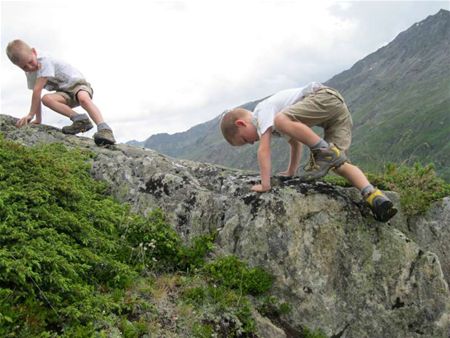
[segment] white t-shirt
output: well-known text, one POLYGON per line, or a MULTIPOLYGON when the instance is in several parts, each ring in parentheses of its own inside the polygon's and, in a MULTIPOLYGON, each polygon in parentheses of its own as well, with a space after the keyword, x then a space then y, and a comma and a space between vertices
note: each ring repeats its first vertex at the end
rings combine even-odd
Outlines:
POLYGON ((44 88, 50 91, 59 90, 65 90, 81 80, 85 81, 82 73, 72 66, 63 61, 54 58, 43 53, 37 52, 37 58, 40 68, 34 72, 25 72, 29 89, 33 89, 35 85, 37 78, 46 77, 48 80, 44 88))
MULTIPOLYGON (((325 86, 317 82, 312 82, 303 87, 288 89, 280 91, 259 103, 255 108, 253 114, 253 122, 257 128, 258 134, 261 137, 266 132, 268 128, 273 127, 273 123, 275 114, 281 111, 287 107, 296 103, 301 100, 306 96, 325 86)), ((272 132, 277 132, 273 128, 272 132)))

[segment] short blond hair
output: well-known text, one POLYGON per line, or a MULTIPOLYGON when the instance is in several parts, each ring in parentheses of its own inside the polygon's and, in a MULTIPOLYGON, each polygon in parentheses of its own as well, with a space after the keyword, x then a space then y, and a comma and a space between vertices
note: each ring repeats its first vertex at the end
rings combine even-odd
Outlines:
POLYGON ((235 123, 237 119, 241 119, 247 116, 251 112, 243 108, 234 108, 223 113, 220 124, 222 134, 226 140, 229 144, 233 144, 232 141, 234 137, 237 133, 238 129, 235 123))
POLYGON ((10 59, 12 63, 17 64, 23 57, 28 55, 32 52, 32 48, 27 44, 23 41, 19 39, 17 39, 8 43, 6 50, 7 55, 9 59, 10 59))

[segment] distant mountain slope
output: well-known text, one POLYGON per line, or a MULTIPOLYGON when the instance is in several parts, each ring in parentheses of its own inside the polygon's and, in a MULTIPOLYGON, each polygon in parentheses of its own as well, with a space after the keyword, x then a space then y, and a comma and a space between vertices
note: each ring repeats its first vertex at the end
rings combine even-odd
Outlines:
MULTIPOLYGON (((326 84, 341 90, 352 113, 354 121, 353 143, 350 155, 353 161, 365 169, 377 170, 387 162, 435 162, 439 174, 450 180, 450 11, 442 10, 437 13, 414 25, 400 34, 390 43, 359 61, 349 69, 331 78, 326 84)), ((212 120, 194 127, 183 133, 154 135, 139 145, 154 149, 170 156, 220 164, 236 168, 257 169, 255 145, 237 148, 233 148, 223 141, 218 126, 220 116, 212 120)), ((273 143, 273 166, 275 171, 284 169, 287 164, 289 154, 287 145, 282 139, 273 143)), ((258 100, 244 105, 252 110, 258 100)))
POLYGON ((383 162, 434 162, 441 174, 450 179, 450 11, 442 10, 435 15, 431 16, 401 33, 389 44, 358 62, 350 69, 330 79, 327 84, 340 90, 351 108, 355 124, 353 131, 354 140, 350 154, 356 163, 362 163, 367 168, 378 168, 383 162))

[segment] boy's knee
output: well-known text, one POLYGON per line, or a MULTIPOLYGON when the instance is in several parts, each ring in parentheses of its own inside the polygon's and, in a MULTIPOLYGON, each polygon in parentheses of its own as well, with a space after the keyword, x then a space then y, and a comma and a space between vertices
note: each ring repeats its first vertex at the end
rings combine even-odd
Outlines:
POLYGON ((49 107, 54 100, 51 94, 46 94, 42 96, 41 100, 42 104, 43 104, 48 107, 49 107))
POLYGON ((83 107, 87 106, 91 101, 90 94, 85 91, 79 91, 77 94, 77 99, 80 105, 83 107))

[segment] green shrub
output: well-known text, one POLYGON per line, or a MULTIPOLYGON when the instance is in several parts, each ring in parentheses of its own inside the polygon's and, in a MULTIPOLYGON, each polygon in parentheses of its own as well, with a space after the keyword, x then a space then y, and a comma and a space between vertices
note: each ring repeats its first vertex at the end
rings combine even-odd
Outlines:
POLYGON ((303 329, 303 334, 304 338, 327 338, 327 335, 320 329, 316 330, 312 330, 305 327, 303 329))
POLYGON ((178 266, 179 270, 190 271, 195 270, 203 267, 205 263, 205 258, 207 254, 213 250, 214 246, 214 242, 217 234, 213 232, 212 234, 199 236, 193 239, 190 246, 184 246, 181 248, 178 266))
POLYGON ((130 263, 135 264, 142 269, 163 270, 174 267, 178 262, 179 254, 182 243, 180 238, 167 222, 161 210, 156 209, 149 214, 147 219, 134 215, 128 215, 127 219, 122 219, 119 229, 121 237, 130 245, 128 254, 130 263))
POLYGON ((250 301, 248 295, 260 296, 266 293, 272 287, 272 277, 261 268, 249 268, 247 264, 241 261, 236 256, 225 256, 217 259, 203 266, 202 270, 208 283, 204 284, 191 286, 184 290, 183 295, 184 301, 194 305, 197 313, 199 314, 199 321, 194 325, 193 336, 203 337, 204 332, 208 332, 208 328, 212 325, 219 337, 254 337, 255 323, 252 314, 250 301))
POLYGON ((202 336, 199 332, 200 329, 208 329, 212 324, 214 331, 219 333, 219 337, 251 337, 255 329, 255 323, 252 317, 251 306, 248 298, 239 294, 235 291, 223 286, 208 285, 190 288, 186 290, 183 295, 184 301, 194 305, 199 316, 199 322, 195 322, 193 335, 202 336))
POLYGON ((271 277, 261 269, 249 267, 234 257, 223 257, 206 265, 205 257, 213 247, 215 234, 194 238, 189 246, 184 245, 181 239, 168 223, 160 210, 154 210, 145 218, 130 212, 129 206, 120 204, 107 195, 107 185, 91 178, 89 173, 91 153, 79 150, 69 150, 60 144, 26 147, 5 140, 0 136, 0 337, 52 337, 56 336, 79 337, 106 336, 120 332, 128 338, 147 333, 149 323, 158 313, 157 304, 150 299, 151 280, 146 279, 146 289, 135 284, 137 276, 172 272, 183 275, 188 281, 192 276, 209 281, 209 286, 189 287, 182 296, 200 310, 201 315, 196 323, 192 325, 194 336, 204 337, 214 334, 220 337, 252 337, 255 328, 248 294, 261 295, 271 287, 271 277))
MULTIPOLYGON (((383 190, 389 190, 394 191, 400 194, 400 201, 402 208, 406 215, 411 216, 425 212, 433 202, 450 195, 450 185, 442 179, 438 177, 432 164, 423 166, 417 162, 414 166, 398 165, 391 163, 387 164, 383 172, 378 174, 368 173, 367 177, 372 184, 383 190)), ((327 182, 338 185, 347 187, 351 185, 340 176, 330 175, 325 178, 327 182)))
POLYGON ((191 245, 187 246, 183 244, 178 234, 170 225, 166 220, 161 210, 155 209, 144 219, 136 215, 129 215, 121 220, 119 230, 121 237, 130 245, 129 250, 124 255, 130 257, 129 261, 134 264, 138 265, 141 269, 150 269, 156 271, 186 271, 200 267, 204 264, 204 260, 207 253, 212 250, 215 234, 200 236, 192 239, 191 245))
POLYGON ((286 302, 280 303, 279 301, 276 297, 272 296, 267 296, 263 298, 258 307, 258 310, 262 315, 270 317, 279 317, 283 315, 285 315, 291 312, 292 310, 292 306, 288 303, 284 303, 286 302))
POLYGON ((425 212, 430 206, 432 202, 450 195, 450 185, 437 176, 433 165, 422 166, 418 162, 413 166, 398 166, 394 164, 388 164, 385 169, 383 175, 369 175, 369 179, 376 185, 383 189, 397 191, 400 195, 401 204, 404 211, 408 216, 419 214, 425 212))
POLYGON ((233 289, 239 290, 245 294, 260 295, 268 291, 272 285, 272 277, 262 269, 258 267, 254 268, 250 268, 243 262, 234 256, 227 256, 218 259, 205 266, 204 270, 214 283, 233 289))
POLYGON ((79 151, 69 151, 61 145, 56 144, 40 147, 28 148, 0 139, 0 286, 6 297, 1 297, 0 310, 5 320, 0 329, 0 336, 10 332, 39 332, 49 327, 62 332, 64 327, 61 323, 80 325, 90 331, 90 321, 102 316, 103 311, 113 311, 118 306, 108 295, 101 293, 101 289, 126 287, 136 274, 133 268, 120 259, 119 254, 124 250, 117 242, 117 218, 127 210, 105 195, 105 185, 90 178, 87 164, 90 154, 79 151))
MULTIPOLYGON (((55 335, 90 336, 110 320, 111 314, 122 315, 127 313, 129 307, 123 300, 125 290, 143 270, 162 271, 178 271, 203 266, 205 253, 212 248, 213 236, 195 239, 190 247, 183 245, 179 237, 166 221, 160 210, 155 210, 146 218, 130 213, 129 207, 118 203, 106 194, 106 185, 91 178, 89 173, 91 153, 75 150, 69 150, 60 144, 54 144, 27 148, 0 138, 0 336, 16 336, 55 335)), ((128 332, 133 332, 133 327, 123 320, 123 328, 128 332)))

